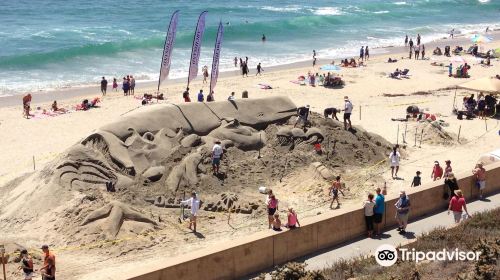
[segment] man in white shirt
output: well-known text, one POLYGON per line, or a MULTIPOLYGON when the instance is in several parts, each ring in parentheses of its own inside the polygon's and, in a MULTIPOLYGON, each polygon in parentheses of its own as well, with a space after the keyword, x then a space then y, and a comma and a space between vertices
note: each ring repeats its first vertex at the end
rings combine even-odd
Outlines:
POLYGON ((344 99, 345 103, 344 112, 344 124, 345 130, 348 130, 347 125, 348 122, 349 124, 349 129, 352 129, 352 126, 350 118, 353 108, 353 106, 351 102, 348 97, 349 96, 345 96, 344 99))
POLYGON ((218 140, 217 140, 214 145, 212 149, 212 158, 213 174, 215 175, 219 174, 219 170, 220 162, 223 152, 223 150, 220 144, 222 143, 218 140))
POLYGON ((200 201, 197 196, 195 192, 193 190, 191 198, 187 199, 188 200, 181 201, 181 204, 186 205, 190 207, 190 213, 191 211, 189 228, 190 230, 192 229, 195 234, 196 232, 196 220, 198 212, 200 205, 200 201), (193 230, 191 227, 193 226, 193 230))
POLYGON ((235 99, 235 92, 231 92, 231 94, 228 98, 229 101, 234 101, 235 99))

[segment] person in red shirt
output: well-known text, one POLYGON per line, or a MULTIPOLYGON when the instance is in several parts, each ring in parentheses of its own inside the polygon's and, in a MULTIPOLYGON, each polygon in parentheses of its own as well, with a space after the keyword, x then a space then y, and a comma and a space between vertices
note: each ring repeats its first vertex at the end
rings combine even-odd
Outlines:
POLYGON ((456 196, 453 196, 449 204, 448 213, 449 215, 451 210, 452 211, 454 216, 455 223, 459 223, 462 217, 463 209, 469 218, 470 217, 472 216, 469 214, 467 209, 465 200, 461 191, 462 190, 455 190, 455 192, 456 196))
POLYGON ((432 169, 431 177, 433 180, 434 181, 441 179, 443 175, 443 170, 441 166, 440 166, 438 161, 435 161, 434 164, 433 171, 432 169))

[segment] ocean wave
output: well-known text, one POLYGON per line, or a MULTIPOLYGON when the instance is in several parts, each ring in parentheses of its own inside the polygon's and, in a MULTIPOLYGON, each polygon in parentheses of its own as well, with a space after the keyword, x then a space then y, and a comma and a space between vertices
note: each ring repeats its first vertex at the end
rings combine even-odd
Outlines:
POLYGON ((317 15, 343 15, 344 13, 341 9, 334 7, 320 7, 322 8, 312 9, 307 9, 310 11, 314 14, 317 15))
POLYGON ((382 11, 376 11, 372 13, 374 14, 385 14, 390 13, 390 11, 384 10, 382 11))
POLYGON ((291 6, 280 7, 268 6, 264 6, 259 9, 264 10, 278 12, 297 12, 303 9, 302 8, 302 7, 295 5, 291 6))
POLYGON ((407 2, 401 1, 399 2, 395 2, 392 4, 399 5, 407 5, 407 2))

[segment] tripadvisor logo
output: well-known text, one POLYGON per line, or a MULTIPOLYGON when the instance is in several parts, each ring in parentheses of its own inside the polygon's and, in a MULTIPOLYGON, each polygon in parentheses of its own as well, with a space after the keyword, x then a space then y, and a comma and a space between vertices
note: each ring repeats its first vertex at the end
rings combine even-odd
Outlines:
POLYGON ((402 261, 413 261, 417 263, 425 260, 430 261, 478 261, 481 252, 465 251, 461 251, 457 248, 454 250, 443 249, 439 251, 431 251, 427 252, 417 251, 414 249, 401 248, 397 249, 393 246, 388 244, 383 244, 376 249, 375 258, 378 264, 385 267, 392 266, 397 260, 399 254, 402 261))

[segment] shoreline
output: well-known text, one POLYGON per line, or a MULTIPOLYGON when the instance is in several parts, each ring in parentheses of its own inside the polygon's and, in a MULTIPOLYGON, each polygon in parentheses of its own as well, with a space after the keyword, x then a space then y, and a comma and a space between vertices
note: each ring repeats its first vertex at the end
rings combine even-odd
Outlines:
MULTIPOLYGON (((95 96, 97 94, 101 96, 100 89, 100 85, 85 85, 45 91, 32 92, 33 98, 32 104, 42 105, 51 102, 55 100, 60 101, 81 97, 95 96)), ((466 34, 458 34, 453 39, 447 38, 443 38, 425 43, 427 53, 427 57, 430 57, 434 48, 438 46, 444 48, 446 41, 452 48, 456 45, 467 46, 472 44, 466 34)), ((406 57, 407 47, 403 46, 387 46, 372 49, 371 58, 389 57, 392 55, 397 59, 401 59, 406 57)), ((286 70, 301 69, 311 67, 312 71, 312 60, 301 61, 266 67, 265 64, 263 67, 267 73, 271 73, 286 70)), ((21 106, 23 94, 15 94, 10 96, 0 97, 0 108, 8 107, 21 106)), ((136 91, 141 94, 147 92, 156 91, 157 81, 137 81, 136 91)), ((186 77, 182 77, 164 81, 163 90, 161 87, 159 91, 164 93, 168 92, 169 87, 173 87, 186 82, 186 77)), ((219 73, 219 80, 241 76, 239 68, 237 70, 227 71, 219 73)), ((339 57, 330 57, 328 58, 319 58, 316 63, 317 67, 315 71, 319 71, 320 65, 329 64, 333 59, 338 65, 338 60, 343 59, 339 57)), ((489 32, 489 36, 500 35, 500 30, 496 29, 489 32)), ((201 76, 199 75, 192 83, 201 82, 201 76)), ((111 86, 108 86, 108 93, 112 93, 111 86)), ((118 93, 121 93, 120 82, 118 93)), ((256 69, 250 69, 251 73, 256 69)))

